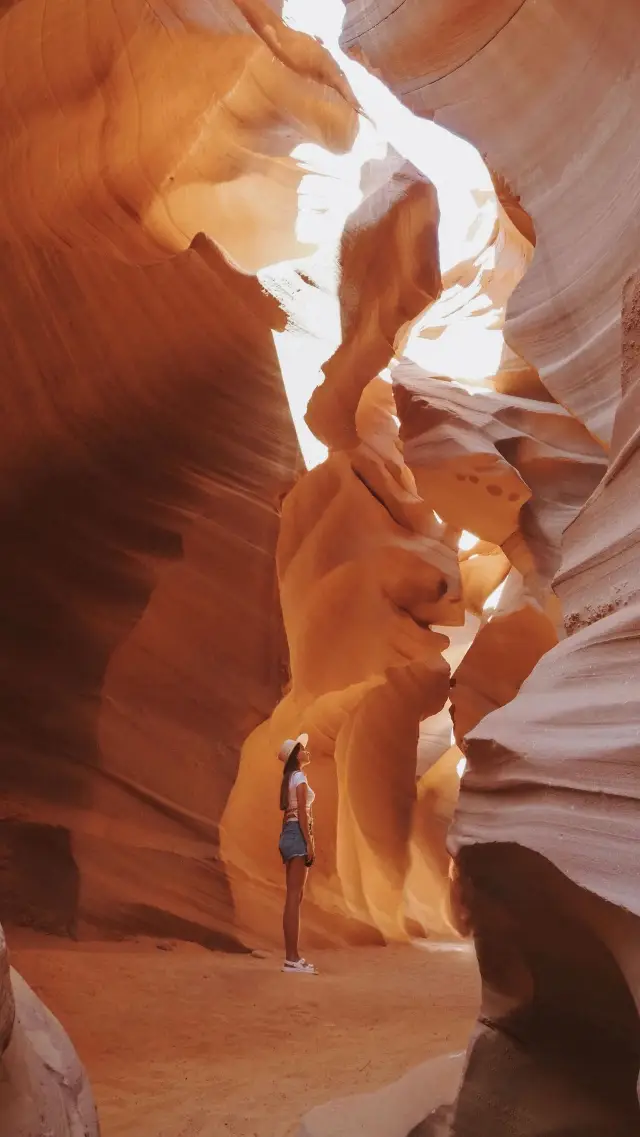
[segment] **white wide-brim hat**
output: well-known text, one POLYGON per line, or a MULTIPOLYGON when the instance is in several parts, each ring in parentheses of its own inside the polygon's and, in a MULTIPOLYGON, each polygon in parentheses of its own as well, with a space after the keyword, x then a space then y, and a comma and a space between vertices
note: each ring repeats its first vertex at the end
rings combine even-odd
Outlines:
POLYGON ((303 748, 307 746, 309 738, 308 733, 302 733, 295 739, 288 739, 283 742, 278 753, 278 759, 285 765, 295 747, 300 746, 303 748))

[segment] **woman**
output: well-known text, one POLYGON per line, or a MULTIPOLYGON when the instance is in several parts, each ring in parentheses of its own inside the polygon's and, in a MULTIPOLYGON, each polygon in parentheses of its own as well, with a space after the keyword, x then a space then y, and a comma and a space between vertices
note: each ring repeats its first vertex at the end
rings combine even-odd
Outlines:
POLYGON ((289 739, 284 742, 278 754, 279 759, 284 765, 280 793, 280 807, 283 813, 283 823, 279 846, 286 873, 286 898, 283 917, 285 952, 284 972, 315 974, 315 967, 300 957, 298 947, 300 919, 300 909, 308 870, 314 862, 315 852, 311 808, 315 796, 303 771, 310 761, 310 755, 306 748, 308 741, 308 734, 301 734, 296 740, 289 739))

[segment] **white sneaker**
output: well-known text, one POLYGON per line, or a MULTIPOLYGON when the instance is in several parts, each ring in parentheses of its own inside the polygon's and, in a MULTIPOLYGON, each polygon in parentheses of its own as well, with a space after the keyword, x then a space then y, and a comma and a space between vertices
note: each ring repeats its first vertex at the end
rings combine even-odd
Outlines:
POLYGON ((301 958, 295 962, 286 960, 282 968, 282 972, 291 972, 311 974, 317 974, 316 969, 314 965, 301 958))

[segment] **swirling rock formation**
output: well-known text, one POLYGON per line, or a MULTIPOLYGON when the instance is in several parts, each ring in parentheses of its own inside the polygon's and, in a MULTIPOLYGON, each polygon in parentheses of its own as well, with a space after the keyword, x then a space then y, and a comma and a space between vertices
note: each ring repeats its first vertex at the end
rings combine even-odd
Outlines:
POLYGON ((533 222, 537 239, 536 258, 510 303, 505 338, 520 356, 535 366, 545 387, 598 437, 609 441, 619 399, 621 290, 625 280, 636 271, 640 220, 636 208, 639 172, 636 151, 624 141, 633 136, 639 78, 634 49, 639 17, 632 0, 617 6, 614 22, 602 0, 587 0, 569 10, 557 0, 506 0, 483 5, 457 0, 418 18, 419 0, 397 6, 390 3, 381 6, 362 0, 347 6, 343 38, 345 49, 356 43, 372 65, 409 108, 468 138, 507 182, 533 222), (505 126, 505 100, 509 101, 509 125, 505 126), (610 187, 626 186, 624 193, 610 187))
POLYGON ((237 275, 205 241, 178 260, 144 270, 97 258, 4 247, 4 267, 14 286, 3 294, 3 359, 21 366, 23 385, 9 385, 5 419, 3 513, 6 541, 0 571, 4 637, 2 713, 2 844, 9 867, 3 892, 4 915, 54 930, 79 934, 87 925, 120 932, 137 928, 206 936, 215 928, 228 934, 232 915, 217 854, 217 820, 232 786, 241 738, 272 706, 282 682, 278 660, 284 658, 272 560, 277 530, 277 498, 292 482, 298 453, 284 397, 279 386, 265 303, 256 282, 237 275), (226 313, 229 305, 245 329, 240 343, 226 313))
POLYGON ((465 603, 480 616, 492 591, 504 580, 505 586, 497 603, 483 622, 455 675, 455 689, 452 694, 452 716, 459 746, 467 732, 494 707, 509 702, 538 659, 557 642, 558 606, 548 587, 559 563, 561 536, 600 480, 605 466, 602 449, 590 438, 582 426, 557 404, 491 392, 467 391, 462 386, 428 378, 412 366, 401 365, 394 371, 394 391, 404 439, 404 458, 414 474, 421 498, 452 526, 475 533, 488 547, 488 554, 477 553, 464 562, 466 596, 480 588, 480 596, 465 603), (504 558, 494 556, 501 549, 504 558))
POLYGON ((34 994, 25 982, 9 966, 5 939, 0 927, 0 1132, 7 1137, 33 1137, 53 1133, 60 1137, 99 1137, 99 1128, 94 1104, 87 1077, 69 1040, 59 1023, 34 994))
MULTIPOLYGON (((597 478, 598 450, 559 407, 543 400, 532 369, 507 352, 482 408, 443 379, 440 344, 500 327, 506 301, 532 254, 524 213, 503 186, 501 205, 486 167, 460 139, 449 146, 473 165, 475 189, 460 191, 455 173, 436 188, 449 221, 460 208, 467 255, 458 261, 440 226, 442 274, 438 259, 436 191, 407 125, 391 129, 383 111, 390 96, 359 67, 349 73, 357 98, 327 51, 284 25, 260 0, 191 10, 95 8, 84 40, 71 4, 21 0, 0 23, 6 60, 20 41, 30 45, 19 70, 9 66, 2 94, 5 183, 0 229, 13 242, 5 263, 18 284, 4 299, 12 359, 31 367, 35 404, 28 455, 22 442, 28 408, 19 407, 5 458, 15 500, 31 496, 30 516, 4 565, 14 647, 6 734, 20 762, 4 763, 11 821, 5 831, 12 878, 10 913, 57 928, 171 926, 199 936, 257 927, 277 870, 263 851, 274 844, 267 825, 246 831, 249 787, 261 781, 248 757, 225 815, 225 859, 235 875, 236 915, 232 918, 218 857, 217 821, 234 778, 236 746, 278 694, 280 648, 268 557, 244 576, 253 554, 237 538, 259 527, 252 549, 274 547, 274 503, 291 484, 296 463, 292 437, 264 454, 265 464, 253 472, 233 436, 284 438, 287 412, 278 410, 270 330, 283 326, 261 291, 227 262, 251 271, 306 250, 292 236, 304 166, 291 152, 303 140, 338 152, 352 145, 360 102, 388 152, 365 171, 362 206, 352 216, 342 239, 339 289, 342 335, 308 408, 308 422, 332 452, 326 466, 303 479, 285 504, 278 556, 281 598, 291 657, 292 686, 260 746, 264 780, 275 734, 311 725, 318 756, 330 759, 321 794, 329 814, 318 822, 330 862, 316 874, 319 908, 395 935, 404 933, 406 876, 429 844, 420 810, 435 788, 416 796, 415 753, 421 724, 447 700, 445 642, 431 626, 463 625, 466 611, 476 617, 513 565, 504 601, 463 662, 453 702, 459 744, 467 727, 516 690, 536 657, 556 639, 548 591, 559 535, 597 478), (81 618, 74 651, 40 649, 41 683, 32 695, 28 627, 47 628, 55 641, 77 602, 101 615, 81 618), (240 374, 249 351, 253 385, 238 401, 237 426, 225 404, 223 443, 212 426, 216 396, 204 373, 240 374), (531 652, 496 695, 481 690, 485 659, 526 628, 531 652), (461 514, 450 488, 480 453, 493 464, 491 509, 481 517, 482 485, 461 514), (406 365, 395 374, 396 402, 380 371, 402 355, 429 365, 411 399, 422 407, 420 425, 406 402, 406 365), (315 648, 325 622, 348 608, 351 642, 329 653, 315 648), (375 762, 396 796, 358 802, 350 789, 375 762), (145 270, 113 262, 164 260, 188 245, 201 228, 216 240, 224 255, 202 240, 181 259, 145 270), (249 593, 257 605, 243 645, 228 596, 249 593), (214 541, 232 532, 228 573, 205 574, 214 541), (483 543, 472 557, 454 555, 459 529, 476 530, 483 543), (239 317, 244 341, 214 316, 206 335, 198 308, 239 317), (436 481, 413 445, 412 430, 438 456, 436 481), (169 76, 181 92, 159 116, 159 87, 169 76), (259 628, 268 663, 246 668, 259 628), (57 385, 54 416, 41 374, 69 377, 57 385), (558 462, 569 470, 561 496, 548 489, 558 462), (181 682, 172 678, 181 661, 190 685, 188 724, 181 682), (107 573, 103 542, 128 554, 107 573), (250 918, 242 914, 241 876, 249 876, 250 918), (41 887, 34 868, 46 848, 49 876, 41 887), (117 880, 134 847, 137 855, 125 887, 117 880), (407 453, 398 445, 396 411, 404 417, 407 453), (276 228, 268 193, 284 194, 276 228), (179 293, 172 320, 153 319, 179 293), (213 91, 207 75, 212 53, 220 60, 213 91), (225 695, 214 694, 219 666, 225 666, 225 695), (64 595, 70 571, 79 578, 79 591, 64 595), (322 522, 313 538, 305 531, 314 512, 322 522), (364 757, 374 730, 380 757, 364 757), (34 48, 36 25, 45 31, 43 53, 34 48), (103 589, 91 568, 98 557, 106 580, 103 589), (234 694, 229 664, 244 679, 234 694), (61 177, 43 177, 55 157, 61 177), (36 520, 45 501, 50 530, 36 520), (245 512, 229 522, 230 500, 245 512), (56 550, 45 580, 38 568, 56 550), (19 579, 27 609, 14 602, 19 579)), ((440 801, 451 803, 452 751, 442 758, 440 801)), ((438 822, 437 895, 446 888, 446 860, 438 822)), ((438 925, 439 899, 417 922, 438 925)))
MULTIPOLYGON (((452 841, 465 874, 466 901, 471 910, 485 982, 482 1031, 474 1042, 457 1114, 460 1131, 473 1133, 497 1115, 507 1100, 513 1116, 534 1109, 529 1093, 556 1099, 557 1124, 572 1125, 571 1132, 632 1133, 640 1121, 636 1087, 640 1057, 640 1027, 634 1002, 639 994, 633 961, 640 923, 633 857, 638 796, 634 762, 636 727, 634 713, 635 583, 628 577, 636 524, 632 510, 619 507, 633 492, 634 431, 628 425, 638 390, 638 330, 640 326, 640 281, 636 278, 626 287, 623 314, 623 396, 615 425, 608 472, 566 537, 564 567, 555 582, 572 634, 541 659, 515 701, 485 718, 466 739, 469 764, 452 841), (605 555, 613 570, 604 579, 597 547, 606 495, 609 517, 627 533, 609 534, 605 555), (507 1065, 514 1072, 513 1033, 519 1038, 516 1084, 501 1076, 507 1065), (496 792, 508 795, 512 808, 496 812, 490 805, 496 792), (508 850, 509 870, 494 858, 508 850), (485 1080, 489 1062, 495 1082, 485 1080), (585 558, 576 572, 578 549, 585 558)), ((535 1131, 520 1121, 521 1132, 535 1131)))
MULTIPOLYGON (((18 0, 0 19, 4 82, 0 94, 0 234, 4 243, 0 317, 6 391, 0 488, 5 538, 0 583, 4 636, 2 792, 7 914, 56 929, 170 930, 225 945, 273 926, 279 876, 274 813, 254 806, 275 798, 273 756, 282 737, 308 728, 316 757, 319 857, 310 899, 310 923, 317 937, 399 936, 442 928, 450 870, 454 924, 475 929, 485 999, 452 1122, 458 1137, 602 1132, 620 1137, 638 1129, 637 903, 633 857, 638 795, 635 780, 635 474, 638 410, 638 284, 639 236, 637 5, 529 0, 432 4, 357 1, 348 7, 343 40, 376 74, 286 27, 263 0, 150 3, 97 0, 80 20, 72 0, 18 0), (300 227, 306 160, 294 151, 304 143, 345 155, 359 137, 358 106, 387 152, 365 171, 362 205, 343 234, 338 298, 343 329, 307 410, 308 425, 329 448, 327 462, 299 480, 283 503, 276 561, 292 677, 281 701, 283 646, 273 567, 278 505, 300 470, 270 333, 285 330, 280 308, 247 276, 312 250, 300 227), (420 743, 421 722, 442 712, 449 695, 447 642, 438 627, 467 628, 473 643, 457 667, 451 699, 458 749, 445 739, 435 762, 420 743), (440 141, 474 170, 466 189, 457 169, 439 178, 432 155, 440 123, 462 136, 440 141), (471 374, 448 356, 456 343, 479 344, 480 332, 500 350, 471 374), (443 837, 456 797, 461 746, 469 763, 447 857, 443 837), (224 810, 223 847, 236 909, 219 856, 218 823, 224 810), (378 73, 422 120, 401 111, 378 73), (550 587, 554 573, 568 638, 550 587), (463 529, 479 542, 462 550, 463 529)), ((281 300, 299 326, 296 287, 281 300)))
POLYGON ((440 654, 447 641, 429 626, 464 622, 457 558, 445 528, 421 500, 400 452, 391 389, 377 374, 389 361, 393 339, 403 325, 417 317, 439 290, 434 187, 401 162, 389 183, 373 190, 352 219, 343 240, 340 290, 343 340, 325 369, 326 380, 309 410, 310 422, 332 451, 327 461, 304 476, 283 504, 277 559, 281 601, 290 650, 291 686, 271 720, 246 740, 239 772, 224 818, 222 852, 230 874, 238 926, 273 936, 282 880, 277 845, 279 819, 276 811, 260 810, 250 828, 244 823, 253 802, 274 797, 274 760, 279 738, 307 730, 311 736, 318 801, 316 820, 319 853, 307 904, 308 929, 321 937, 404 936, 404 891, 409 862, 419 721, 443 707, 448 691, 448 668, 440 654), (375 267, 412 236, 392 291, 376 287, 375 267), (355 303, 362 287, 370 291, 372 304, 355 303), (327 626, 332 628, 330 648, 326 638, 327 626))
POLYGON ((281 692, 286 655, 273 567, 278 502, 294 482, 300 459, 271 335, 285 325, 282 312, 251 277, 238 273, 230 260, 252 269, 300 250, 294 232, 303 167, 288 154, 301 141, 345 150, 354 138, 356 112, 340 93, 340 72, 318 45, 281 25, 263 4, 243 4, 256 35, 236 5, 93 5, 86 25, 72 3, 24 0, 0 19, 5 80, 0 91, 0 229, 4 242, 0 307, 4 403, 0 489, 4 536, 0 591, 4 632, 0 780, 2 790, 3 912, 6 918, 64 932, 179 934, 225 945, 236 942, 230 899, 219 857, 217 823, 235 776, 241 740, 269 713, 281 692), (203 227, 224 238, 223 252, 201 236, 178 257, 203 227), (206 215, 212 198, 220 229, 206 215))
POLYGON ((416 110, 424 108, 474 142, 517 193, 536 227, 536 259, 510 303, 506 338, 536 369, 549 391, 599 438, 612 441, 608 471, 564 536, 556 585, 570 636, 544 655, 513 701, 483 719, 466 739, 468 764, 451 841, 474 930, 485 989, 480 1024, 471 1046, 451 1130, 462 1137, 487 1134, 628 1134, 639 1129, 637 1082, 640 1059, 635 956, 638 933, 636 871, 632 863, 638 812, 631 738, 636 733, 634 674, 636 636, 633 563, 637 521, 632 495, 637 426, 637 284, 624 285, 639 264, 640 244, 636 204, 640 174, 632 122, 640 85, 636 48, 640 17, 634 4, 618 5, 615 22, 599 0, 573 6, 526 2, 482 7, 458 3, 437 8, 416 36, 411 3, 389 11, 381 28, 379 8, 363 2, 350 11, 347 38, 357 38, 374 64, 416 110))
POLYGON ((304 477, 284 504, 278 566, 284 618, 290 644, 292 683, 289 691, 269 722, 245 743, 238 777, 224 817, 223 856, 235 870, 233 880, 237 919, 248 927, 273 928, 274 920, 259 923, 261 906, 272 892, 272 904, 279 904, 281 869, 277 859, 278 813, 260 809, 249 830, 243 823, 253 800, 270 800, 274 785, 274 748, 280 735, 289 736, 303 723, 311 735, 314 757, 314 786, 319 794, 316 821, 319 856, 310 891, 310 904, 324 908, 326 932, 340 933, 339 915, 348 913, 391 936, 401 933, 403 884, 406 877, 419 721, 442 707, 448 692, 448 669, 440 654, 447 641, 427 625, 461 621, 456 556, 441 540, 442 526, 433 519, 431 529, 415 530, 399 524, 360 478, 346 454, 338 453, 304 477), (326 639, 328 619, 332 621, 330 649, 326 639))
POLYGON ((476 374, 453 384, 443 372, 454 336, 500 329, 508 296, 525 272, 532 245, 514 224, 523 214, 503 188, 504 208, 486 167, 460 140, 448 143, 453 154, 468 160, 476 180, 469 209, 462 193, 443 179, 438 200, 464 236, 458 261, 450 229, 441 288, 435 277, 433 186, 419 167, 422 139, 437 144, 441 131, 415 120, 394 126, 388 108, 393 99, 360 68, 345 70, 370 120, 405 160, 381 190, 370 168, 374 190, 349 220, 340 250, 342 341, 323 368, 324 380, 311 397, 306 422, 329 447, 328 461, 305 476, 284 504, 278 548, 278 575, 291 661, 291 688, 269 722, 248 739, 223 824, 223 855, 231 873, 237 918, 243 928, 274 928, 281 872, 276 850, 277 818, 262 813, 249 831, 242 825, 256 793, 260 800, 272 792, 278 737, 308 730, 316 758, 318 857, 309 892, 315 932, 344 935, 343 913, 390 936, 447 927, 448 858, 443 838, 455 804, 460 751, 445 743, 416 786, 416 749, 421 722, 444 707, 447 668, 436 654, 445 646, 424 625, 462 625, 466 611, 482 619, 478 634, 456 673, 452 704, 457 743, 493 707, 512 698, 540 656, 557 642, 561 613, 550 591, 562 534, 605 470, 602 448, 542 387, 532 368, 509 351, 496 358, 496 377, 476 374), (478 535, 478 553, 453 555, 462 530, 478 535), (497 610, 482 614, 493 592, 509 577, 497 610), (378 375, 394 357, 404 361, 394 366, 392 390, 378 375), (466 212, 453 217, 447 189, 466 212), (388 289, 383 266, 394 263, 393 287, 388 289), (395 415, 403 423, 399 443, 395 415))
POLYGON ((295 238, 299 187, 304 172, 290 154, 297 143, 312 141, 340 153, 355 139, 356 113, 344 98, 349 92, 330 56, 314 41, 285 27, 261 0, 205 0, 194 6, 180 0, 168 4, 98 0, 85 26, 71 0, 28 0, 15 5, 0 23, 0 52, 6 64, 1 92, 3 193, 0 208, 0 234, 94 249, 138 263, 156 262, 187 248, 199 231, 220 242, 234 263, 247 271, 306 251, 295 238))

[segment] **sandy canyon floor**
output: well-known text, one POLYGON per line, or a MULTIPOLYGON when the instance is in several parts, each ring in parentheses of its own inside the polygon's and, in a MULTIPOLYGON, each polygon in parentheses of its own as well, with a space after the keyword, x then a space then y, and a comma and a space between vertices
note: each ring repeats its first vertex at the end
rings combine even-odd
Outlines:
POLYGON ((412 946, 326 951, 313 954, 321 973, 316 977, 281 975, 279 955, 265 958, 211 953, 198 947, 144 941, 115 945, 73 944, 48 938, 12 935, 12 962, 67 1028, 89 1072, 97 1100, 104 1137, 289 1137, 304 1111, 341 1095, 377 1089, 427 1058, 464 1047, 474 1016, 479 991, 475 960, 471 950, 428 950, 412 946))

